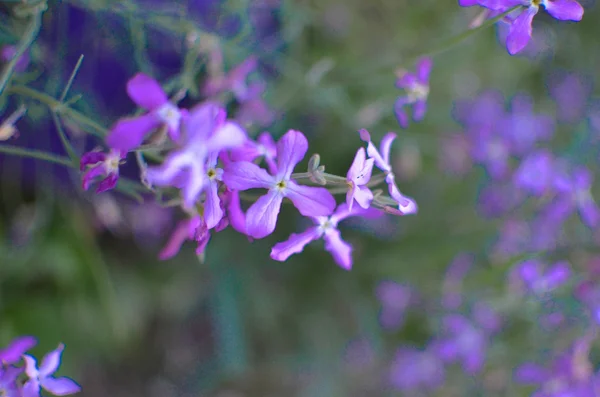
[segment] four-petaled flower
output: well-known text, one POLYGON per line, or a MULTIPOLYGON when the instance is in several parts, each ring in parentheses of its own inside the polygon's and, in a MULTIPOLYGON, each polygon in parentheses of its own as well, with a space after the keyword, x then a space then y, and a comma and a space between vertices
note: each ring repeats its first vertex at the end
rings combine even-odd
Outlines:
POLYGON ((29 378, 23 387, 23 397, 40 397, 40 388, 58 396, 62 396, 76 393, 81 390, 80 386, 70 378, 64 377, 56 378, 52 376, 56 371, 60 365, 62 352, 64 349, 64 345, 60 344, 57 349, 53 350, 44 357, 38 370, 35 358, 29 355, 23 355, 25 362, 25 373, 29 378))
POLYGON ((263 238, 270 234, 274 231, 282 202, 284 197, 288 197, 303 216, 326 216, 331 214, 335 207, 335 200, 326 188, 302 186, 293 181, 291 177, 294 168, 304 157, 308 149, 308 142, 302 133, 291 129, 277 142, 277 172, 272 175, 253 163, 245 161, 231 163, 226 167, 223 179, 226 186, 232 190, 244 190, 256 188, 263 188, 268 189, 268 193, 257 200, 248 210, 246 214, 248 235, 255 238, 263 238))
POLYGON ((352 210, 354 201, 356 201, 361 208, 368 209, 373 198, 373 194, 370 189, 366 186, 371 177, 374 162, 373 158, 366 159, 365 149, 361 147, 357 152, 350 168, 347 173, 347 177, 348 191, 346 197, 346 202, 349 209, 352 210))
POLYGON ((112 189, 116 186, 119 176, 119 167, 121 163, 126 157, 126 152, 120 152, 116 150, 112 150, 107 153, 95 151, 85 153, 80 160, 80 171, 88 170, 83 174, 82 181, 82 188, 87 191, 91 184, 98 179, 103 178, 98 185, 96 192, 99 193, 112 189))
POLYGON ((427 100, 429 93, 429 78, 432 66, 432 60, 429 58, 421 58, 416 65, 416 74, 404 71, 402 71, 396 83, 396 87, 405 90, 405 95, 397 98, 394 107, 395 114, 399 124, 403 128, 408 128, 409 119, 404 106, 413 105, 413 111, 412 119, 415 121, 421 121, 426 113, 427 107, 427 100))
POLYGON ((342 240, 339 230, 337 228, 340 221, 352 216, 370 215, 369 211, 356 207, 352 210, 344 203, 339 206, 331 216, 309 216, 316 225, 309 228, 304 232, 299 234, 291 234, 288 240, 278 243, 272 248, 271 255, 272 260, 284 261, 288 259, 291 255, 302 252, 305 246, 312 241, 322 238, 325 240, 325 249, 331 253, 336 263, 346 270, 350 270, 352 266, 352 246, 342 240))
POLYGON ((175 141, 179 140, 179 129, 183 112, 170 102, 166 94, 157 81, 142 73, 138 73, 127 82, 127 92, 130 98, 141 108, 148 110, 149 112, 140 116, 120 119, 113 127, 106 139, 108 146, 115 149, 127 152, 139 147, 146 136, 158 127, 162 125, 166 126, 171 139, 175 141))

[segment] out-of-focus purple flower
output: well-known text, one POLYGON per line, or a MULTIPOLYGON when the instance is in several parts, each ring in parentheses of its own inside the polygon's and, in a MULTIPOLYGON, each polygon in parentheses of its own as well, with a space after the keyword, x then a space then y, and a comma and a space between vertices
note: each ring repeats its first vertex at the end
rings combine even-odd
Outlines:
POLYGON ((325 249, 330 252, 337 264, 345 270, 350 270, 352 267, 352 246, 341 239, 340 233, 337 227, 340 221, 352 216, 369 215, 370 211, 360 208, 349 209, 345 203, 339 206, 331 216, 309 217, 316 225, 299 234, 292 234, 288 240, 276 244, 271 251, 271 258, 280 261, 286 261, 291 255, 302 252, 305 246, 312 241, 322 238, 325 240, 325 249))
POLYGON ((127 82, 127 92, 130 98, 140 107, 149 112, 140 116, 120 119, 112 128, 106 138, 107 145, 114 149, 127 152, 141 145, 144 139, 148 134, 161 125, 166 125, 171 140, 178 141, 180 134, 179 130, 183 112, 170 102, 166 94, 158 82, 152 78, 142 73, 138 73, 127 82))
POLYGON ((472 375, 478 373, 483 367, 489 342, 488 335, 483 330, 476 326, 464 316, 456 314, 450 314, 443 317, 443 330, 441 339, 437 340, 433 345, 440 358, 445 362, 460 362, 465 373, 472 375))
POLYGON ((542 397, 559 397, 563 396, 584 397, 593 397, 598 395, 599 390, 597 380, 594 375, 593 368, 588 357, 591 339, 588 335, 575 341, 571 348, 557 357, 547 368, 531 362, 525 363, 515 369, 514 376, 515 381, 522 384, 536 385, 539 389, 532 395, 542 397))
POLYGON ((347 181, 349 188, 346 197, 346 202, 350 211, 352 210, 354 202, 355 200, 361 208, 368 209, 373 198, 373 194, 370 189, 366 186, 371 177, 374 162, 373 158, 366 159, 365 148, 359 148, 355 156, 353 163, 347 173, 347 181))
POLYGON ((376 293, 377 298, 381 304, 381 311, 379 317, 380 324, 384 329, 391 330, 397 330, 403 325, 406 311, 410 305, 413 297, 413 292, 410 287, 391 281, 383 281, 377 286, 376 293))
POLYGON ((499 235, 493 249, 494 255, 497 259, 503 261, 516 256, 525 252, 529 246, 531 231, 531 225, 527 221, 519 219, 506 219, 500 229, 499 235))
MULTIPOLYGON (((220 172, 215 168, 217 155, 223 150, 241 146, 247 140, 245 132, 239 125, 226 119, 225 111, 212 103, 198 105, 183 121, 183 144, 181 148, 169 154, 161 166, 147 169, 146 176, 148 183, 160 186, 173 186, 182 189, 184 203, 187 208, 193 208, 202 191, 208 187, 215 178, 221 178, 220 172)), ((207 194, 207 204, 216 209, 218 202, 214 202, 214 195, 207 194)), ((211 219, 211 229, 215 224, 211 219)))
POLYGON ((567 123, 577 123, 583 119, 587 109, 588 101, 593 90, 593 86, 590 79, 575 73, 559 73, 551 76, 548 86, 550 95, 556 103, 556 112, 559 121, 567 123))
POLYGON ((422 58, 417 62, 415 74, 403 70, 396 83, 396 87, 405 90, 405 95, 397 98, 394 107, 395 114, 399 124, 403 128, 407 128, 409 123, 409 118, 404 107, 412 105, 413 111, 412 117, 413 121, 421 121, 426 113, 427 107, 427 100, 429 93, 429 79, 432 66, 432 62, 431 58, 422 58))
POLYGON ((40 387, 55 395, 62 396, 77 393, 81 391, 81 387, 71 379, 66 377, 56 378, 52 376, 56 371, 60 365, 62 352, 64 349, 64 345, 60 344, 57 349, 53 350, 44 357, 38 370, 36 361, 34 357, 28 355, 24 355, 25 365, 25 372, 29 378, 23 386, 23 397, 40 397, 40 387))
POLYGON ((470 156, 470 144, 464 134, 458 133, 453 133, 441 138, 442 142, 440 146, 440 168, 444 171, 459 176, 463 176, 471 169, 472 163, 470 156))
POLYGON ((533 99, 528 95, 520 94, 514 96, 511 102, 511 111, 506 115, 500 128, 506 131, 508 137, 511 145, 511 153, 518 155, 525 155, 535 148, 536 144, 541 141, 547 141, 552 137, 555 127, 554 119, 550 115, 534 113, 533 99))
POLYGON ((512 147, 510 138, 506 131, 501 127, 505 121, 506 113, 504 106, 504 99, 501 93, 496 91, 484 91, 474 100, 463 100, 455 102, 454 115, 457 121, 464 126, 466 135, 471 144, 471 155, 475 163, 483 165, 493 179, 503 178, 508 174, 510 158, 512 147))
POLYGON ((473 255, 463 253, 456 256, 452 262, 448 267, 446 271, 446 275, 444 280, 443 287, 442 305, 448 309, 456 309, 461 305, 462 299, 462 281, 473 264, 473 255))
POLYGON ((179 222, 165 246, 158 256, 160 260, 167 260, 175 256, 179 251, 183 243, 187 240, 196 241, 197 243, 196 254, 199 255, 203 254, 210 238, 210 233, 202 217, 197 215, 179 222))
POLYGON ((536 294, 544 294, 552 291, 567 282, 571 274, 570 265, 566 262, 558 262, 548 268, 538 260, 528 260, 517 265, 515 269, 520 278, 525 284, 528 290, 536 294))
POLYGON ((523 200, 523 195, 520 191, 516 191, 511 184, 489 183, 481 188, 478 197, 478 208, 486 217, 498 217, 506 214, 519 203, 523 200))
POLYGON ((479 0, 478 4, 484 7, 497 11, 503 12, 517 6, 523 6, 521 9, 517 10, 507 38, 506 45, 508 52, 513 56, 525 48, 532 36, 532 23, 533 19, 538 12, 540 5, 543 5, 547 12, 556 19, 561 20, 579 21, 583 18, 584 11, 583 7, 575 0, 479 0))
POLYGON ((270 173, 275 173, 277 168, 276 164, 277 148, 275 143, 272 137, 267 131, 258 136, 256 141, 249 139, 241 146, 231 150, 230 159, 233 161, 245 161, 252 162, 259 158, 264 158, 270 173))
POLYGON ((399 190, 396 184, 390 160, 391 146, 397 135, 390 132, 384 136, 381 142, 381 148, 379 151, 372 142, 369 132, 363 129, 359 131, 361 139, 367 143, 367 153, 369 157, 373 159, 376 166, 386 174, 386 182, 388 186, 389 195, 398 203, 398 210, 401 215, 415 214, 418 210, 416 202, 411 198, 403 195, 399 190))
POLYGON ((559 196, 556 199, 551 209, 552 213, 560 213, 564 218, 576 210, 578 210, 583 223, 590 227, 595 228, 600 223, 600 210, 591 194, 591 189, 593 176, 587 168, 583 167, 578 167, 569 175, 561 175, 555 178, 555 186, 559 192, 559 196))
MULTIPOLYGON (((13 45, 4 45, 0 50, 0 63, 7 63, 11 61, 15 57, 17 53, 17 47, 13 45)), ((29 64, 30 60, 30 57, 27 51, 17 60, 14 70, 19 73, 24 72, 29 64)))
POLYGON ((0 368, 0 394, 4 397, 23 397, 18 380, 19 375, 23 372, 23 368, 19 368, 5 365, 0 368))
POLYGON ((119 169, 121 162, 125 160, 127 153, 124 151, 112 150, 107 153, 95 151, 84 153, 80 160, 80 171, 85 171, 82 178, 82 188, 87 191, 96 180, 101 179, 96 190, 97 194, 114 188, 118 182, 119 174, 119 169))
POLYGON ((390 381, 393 387, 402 391, 423 390, 434 390, 442 386, 445 380, 445 369, 442 361, 435 352, 428 350, 420 350, 409 347, 402 347, 397 352, 394 360, 390 368, 390 381))
POLYGON ((37 340, 31 336, 22 336, 16 338, 9 343, 6 347, 0 350, 0 363, 9 364, 14 364, 20 361, 23 354, 25 354, 28 350, 32 348, 37 344, 37 340))
POLYGON ((302 215, 311 217, 326 216, 330 215, 335 207, 335 200, 328 190, 324 188, 299 185, 290 178, 295 167, 304 157, 308 149, 308 142, 302 133, 291 129, 277 142, 277 173, 272 175, 253 163, 245 161, 233 162, 227 166, 223 178, 227 187, 232 190, 245 190, 255 188, 263 188, 268 189, 268 193, 257 200, 248 210, 246 214, 248 235, 257 238, 265 237, 274 231, 282 202, 284 197, 288 197, 302 215))
POLYGON ((516 171, 513 177, 515 186, 532 195, 539 196, 549 193, 554 186, 554 181, 556 176, 555 171, 554 158, 551 152, 545 149, 540 149, 527 156, 522 162, 516 171))

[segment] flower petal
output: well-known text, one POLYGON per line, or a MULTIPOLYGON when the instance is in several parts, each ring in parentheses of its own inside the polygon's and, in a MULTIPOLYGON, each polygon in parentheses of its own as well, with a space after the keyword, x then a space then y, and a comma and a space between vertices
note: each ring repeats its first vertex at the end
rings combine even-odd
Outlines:
POLYGON ((22 356, 25 362, 25 371, 26 375, 30 378, 37 378, 39 372, 37 368, 37 364, 36 359, 32 356, 28 355, 24 355, 22 356))
POLYGON ((398 97, 394 105, 394 113, 396 117, 397 121, 401 128, 407 128, 409 124, 409 119, 405 109, 405 107, 409 102, 406 97, 398 97))
POLYGON ((248 162, 242 161, 232 163, 227 166, 223 175, 223 181, 228 188, 232 190, 245 190, 255 188, 270 188, 274 182, 274 178, 256 164, 248 162))
POLYGON ((57 370, 60 365, 61 360, 61 356, 65 346, 61 343, 56 349, 52 351, 45 355, 39 368, 39 375, 41 379, 52 374, 57 370))
POLYGON ((141 145, 144 139, 149 133, 160 125, 160 121, 152 112, 138 117, 124 118, 119 120, 113 127, 106 138, 107 145, 111 148, 123 151, 129 151, 141 145))
POLYGON ((166 94, 158 82, 152 78, 142 73, 138 73, 127 82, 127 92, 130 98, 139 106, 145 109, 151 110, 155 109, 169 101, 166 94))
POLYGON ((71 394, 77 393, 81 391, 81 387, 75 382, 69 378, 65 377, 55 378, 49 377, 41 380, 41 386, 46 390, 54 395, 59 396, 63 396, 71 394))
POLYGON ((229 149, 241 146, 247 139, 246 132, 237 124, 233 122, 226 122, 215 129, 211 137, 206 141, 206 149, 210 152, 218 152, 225 149, 229 149))
MULTIPOLYGON (((393 180, 388 182, 388 188, 390 195, 398 204, 398 208, 404 215, 413 214, 417 213, 418 209, 416 202, 413 199, 403 195, 399 190, 396 185, 393 180)), ((392 178, 387 178, 386 180, 392 178)))
POLYGON ((215 181, 210 181, 206 190, 206 200, 204 206, 204 218, 208 229, 211 229, 215 227, 223 217, 223 212, 220 204, 220 200, 218 194, 218 183, 215 181))
POLYGON ((290 130, 278 141, 277 146, 278 173, 277 176, 280 179, 288 179, 295 167, 304 157, 308 149, 308 142, 305 136, 300 131, 290 130))
POLYGON ((536 364, 530 363, 525 363, 518 367, 515 371, 513 376, 518 383, 529 384, 541 384, 545 382, 550 376, 547 370, 540 366, 536 364))
POLYGON ((325 243, 325 249, 330 252, 333 257, 335 262, 345 270, 350 270, 352 267, 352 248, 349 244, 342 240, 339 230, 335 229, 331 229, 327 231, 324 237, 325 243))
POLYGON ((23 385, 22 392, 22 396, 25 397, 40 397, 40 385, 37 379, 30 379, 23 385))
POLYGON ((417 76, 421 84, 428 84, 429 78, 433 63, 431 58, 426 57, 421 59, 420 59, 416 66, 417 76))
POLYGON ((96 191, 98 194, 115 188, 117 184, 119 178, 119 174, 115 173, 111 173, 99 183, 97 188, 96 191))
POLYGON ((529 7, 518 16, 511 25, 509 33, 506 40, 507 51, 513 56, 525 48, 532 36, 532 20, 539 10, 539 7, 529 7))
POLYGON ((270 255, 272 259, 279 261, 286 261, 291 255, 302 252, 305 246, 312 241, 317 240, 322 235, 318 227, 311 227, 304 232, 299 234, 291 234, 288 240, 276 244, 272 249, 270 255))
POLYGON ((260 197, 248 210, 246 214, 248 235, 257 239, 266 237, 274 231, 282 202, 284 196, 279 192, 271 189, 267 194, 260 197))
POLYGON ((193 227, 192 223, 194 222, 190 219, 186 219, 178 223, 175 229, 171 235, 167 243, 158 256, 160 260, 167 260, 175 256, 179 251, 182 245, 186 240, 191 239, 191 235, 190 230, 193 227))
POLYGON ((413 120, 417 122, 423 120, 427 110, 427 102, 425 99, 421 99, 416 101, 413 105, 413 120))
POLYGON ((584 9, 577 1, 573 0, 545 0, 543 3, 547 11, 556 19, 561 20, 580 21, 582 18, 584 13, 584 9))
POLYGON ((22 355, 37 344, 37 340, 31 336, 24 336, 13 339, 4 349, 0 350, 0 362, 8 364, 12 364, 16 363, 20 360, 22 355))
POLYGON ((83 154, 80 159, 80 171, 84 171, 88 165, 93 165, 105 161, 107 155, 105 152, 94 151, 88 152, 83 154))
POLYGON ((233 229, 243 234, 247 234, 246 227, 246 216, 242 210, 240 200, 239 193, 236 191, 231 191, 230 193, 228 207, 227 205, 228 217, 229 221, 233 229))
POLYGON ((369 208, 371 203, 373 199, 373 194, 369 188, 362 186, 355 186, 353 198, 359 205, 361 208, 365 209, 369 208))
POLYGON ((331 214, 334 210, 336 206, 336 202, 334 198, 326 188, 318 187, 312 187, 299 185, 294 182, 290 181, 285 194, 292 202, 302 215, 307 216, 326 216, 331 214))
POLYGON ((347 178, 349 181, 353 181, 359 176, 365 165, 366 157, 366 153, 363 147, 359 148, 351 165, 347 173, 347 178))

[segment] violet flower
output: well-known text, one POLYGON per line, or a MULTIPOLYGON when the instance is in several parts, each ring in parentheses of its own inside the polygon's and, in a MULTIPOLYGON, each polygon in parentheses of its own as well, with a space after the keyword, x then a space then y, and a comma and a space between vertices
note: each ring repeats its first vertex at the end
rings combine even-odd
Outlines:
POLYGON ((460 362, 466 374, 473 375, 481 371, 485 362, 486 353, 489 343, 488 335, 482 330, 462 315, 454 314, 450 314, 443 317, 443 335, 441 339, 437 341, 433 345, 440 358, 445 362, 460 362))
POLYGON ((203 218, 197 215, 190 218, 179 222, 165 246, 158 256, 160 260, 168 260, 175 256, 179 251, 183 243, 187 240, 196 241, 197 243, 196 254, 199 255, 203 254, 210 238, 210 234, 206 224, 203 218))
POLYGON ((507 51, 513 56, 525 48, 532 36, 532 20, 539 11, 540 5, 544 6, 547 12, 556 19, 561 20, 579 21, 583 18, 584 11, 583 7, 575 0, 479 0, 478 4, 484 7, 503 12, 517 6, 523 6, 523 8, 519 9, 510 27, 506 42, 507 51))
MULTIPOLYGON (((189 209, 193 208, 201 193, 214 178, 220 178, 219 171, 206 165, 208 160, 223 150, 240 146, 246 141, 246 135, 239 125, 227 120, 225 111, 214 104, 209 103, 200 105, 191 111, 183 120, 183 140, 181 148, 169 154, 161 166, 149 168, 146 172, 146 178, 149 184, 161 186, 174 186, 182 189, 184 204, 189 209)), ((211 218, 211 228, 215 224, 211 218)))
POLYGON ((536 294, 542 294, 550 292, 567 282, 571 274, 570 265, 566 262, 558 262, 547 269, 539 260, 528 260, 517 265, 515 269, 519 277, 525 284, 528 290, 536 294))
POLYGON ((101 179, 95 193, 100 193, 114 188, 117 184, 119 176, 119 168, 121 163, 126 157, 126 151, 120 152, 116 150, 112 150, 107 153, 95 151, 84 153, 80 160, 80 171, 88 170, 82 176, 82 188, 87 191, 96 180, 101 179))
POLYGON ((554 185, 555 175, 555 165, 554 158, 551 152, 545 149, 541 149, 533 152, 524 159, 521 164, 515 172, 513 177, 515 186, 520 189, 535 196, 542 196, 550 192, 554 185))
POLYGON ((156 80, 142 73, 138 73, 127 82, 127 92, 130 98, 140 107, 149 112, 137 117, 130 117, 121 119, 114 125, 106 138, 108 146, 115 149, 127 152, 132 150, 141 145, 145 137, 162 124, 166 126, 171 139, 175 141, 179 140, 179 131, 182 115, 182 111, 169 101, 167 95, 156 80))
POLYGON ((381 148, 379 151, 372 142, 369 132, 364 129, 359 131, 361 139, 368 144, 367 147, 367 153, 369 157, 373 159, 376 166, 386 174, 386 182, 388 185, 388 190, 390 195, 398 204, 398 210, 401 215, 415 214, 418 210, 417 204, 413 199, 403 195, 399 190, 395 182, 395 177, 392 171, 392 167, 390 161, 390 155, 392 143, 397 135, 391 132, 385 135, 381 142, 381 148))
POLYGON ((0 394, 4 397, 23 397, 20 387, 18 383, 18 378, 22 373, 24 369, 11 366, 6 366, 6 365, 0 368, 0 394))
POLYGON ((276 163, 277 150, 276 145, 271 135, 268 132, 264 132, 259 135, 256 141, 249 139, 241 146, 231 150, 230 159, 233 161, 245 161, 252 162, 259 158, 264 158, 270 173, 275 173, 277 168, 276 163))
POLYGON ((462 282, 470 268, 473 266, 474 259, 472 255, 463 253, 456 256, 448 267, 446 273, 443 284, 442 305, 448 309, 456 309, 461 305, 462 299, 462 282))
POLYGON ((381 304, 381 309, 379 317, 379 321, 382 327, 387 330, 397 330, 403 325, 406 312, 410 305, 414 294, 410 287, 391 281, 383 281, 377 286, 376 293, 377 298, 381 304))
POLYGON ((389 375, 391 384, 397 389, 404 391, 423 390, 434 390, 442 386, 445 380, 445 369, 442 360, 433 352, 429 350, 420 350, 409 347, 401 347, 397 352, 391 366, 389 375))
POLYGON ((566 73, 562 72, 551 76, 548 86, 550 95, 556 103, 556 112, 559 121, 567 123, 577 123, 582 120, 585 116, 589 99, 593 90, 593 85, 589 77, 573 73, 566 73))
POLYGON ((38 370, 35 358, 29 355, 24 355, 25 365, 25 372, 29 378, 23 386, 23 397, 40 397, 40 387, 55 395, 62 396, 76 393, 80 391, 81 387, 71 379, 66 377, 62 377, 56 378, 52 376, 56 371, 60 365, 62 352, 64 349, 64 345, 60 344, 57 349, 53 350, 44 357, 38 370))
POLYGON ((511 111, 503 119, 500 128, 506 131, 506 135, 510 143, 512 153, 518 155, 525 155, 535 148, 537 143, 541 141, 547 141, 551 139, 553 135, 555 127, 555 122, 552 116, 545 114, 535 114, 533 100, 529 95, 519 94, 513 97, 511 101, 511 111))
POLYGON ((352 246, 344 241, 341 237, 338 227, 339 222, 349 217, 356 216, 367 215, 368 212, 360 208, 355 208, 352 211, 345 203, 338 206, 335 212, 330 216, 308 216, 316 224, 302 233, 298 234, 291 234, 288 240, 275 244, 271 251, 271 258, 278 261, 286 261, 291 255, 302 252, 305 246, 311 242, 323 238, 325 241, 325 249, 330 252, 337 264, 345 270, 350 270, 352 267, 352 246))
POLYGON ((23 354, 25 354, 28 350, 32 348, 37 344, 37 340, 31 336, 22 336, 14 339, 4 348, 0 350, 0 363, 7 364, 14 364, 20 361, 23 354))
POLYGON ((268 189, 268 193, 257 200, 247 211, 247 232, 249 236, 262 239, 274 231, 282 202, 284 197, 288 197, 302 215, 314 217, 331 215, 335 207, 335 200, 327 189, 319 187, 311 187, 299 185, 291 179, 292 172, 297 163, 301 161, 308 149, 308 142, 302 133, 291 129, 277 142, 277 172, 273 176, 252 162, 245 161, 235 162, 226 167, 223 179, 227 187, 232 190, 244 190, 256 188, 263 188, 268 189))
POLYGON ((396 82, 396 87, 405 90, 405 95, 397 98, 394 107, 395 114, 399 124, 403 128, 407 128, 409 122, 405 107, 412 104, 413 110, 412 120, 416 121, 421 121, 426 113, 427 107, 427 100, 429 93, 429 79, 433 61, 429 58, 422 58, 417 62, 415 74, 408 72, 403 72, 396 82))
POLYGON ((583 223, 594 229, 600 223, 600 211, 591 194, 591 189, 593 176, 587 168, 583 167, 579 167, 569 175, 563 175, 556 178, 555 185, 559 193, 559 195, 550 209, 554 212, 564 214, 565 217, 577 210, 578 210, 583 223))
POLYGON ((370 189, 366 186, 371 177, 374 162, 373 158, 366 159, 365 149, 361 147, 357 152, 350 168, 347 173, 347 182, 349 189, 346 196, 346 202, 350 211, 352 210, 354 201, 356 201, 361 208, 368 209, 373 199, 373 194, 370 189))

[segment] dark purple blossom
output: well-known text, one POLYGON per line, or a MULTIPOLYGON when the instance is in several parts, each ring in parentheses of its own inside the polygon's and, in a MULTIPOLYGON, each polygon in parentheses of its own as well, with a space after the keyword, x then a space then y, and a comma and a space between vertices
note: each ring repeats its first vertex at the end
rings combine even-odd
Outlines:
POLYGON ((114 125, 106 138, 107 145, 114 149, 127 152, 141 145, 143 141, 153 130, 162 125, 166 126, 171 139, 175 141, 179 140, 179 129, 183 112, 168 100, 167 95, 156 80, 142 73, 138 73, 127 82, 127 92, 130 98, 140 107, 149 111, 141 116, 121 119, 114 125))
POLYGON ((76 393, 80 391, 81 387, 71 379, 66 377, 62 377, 56 378, 52 376, 56 371, 60 365, 62 352, 64 349, 64 345, 60 344, 57 349, 53 350, 44 357, 39 368, 34 357, 28 355, 24 355, 25 364, 25 372, 29 378, 23 387, 23 397, 39 397, 41 388, 57 396, 62 396, 76 393))
POLYGON ((406 112, 406 107, 412 105, 413 110, 412 119, 415 121, 420 121, 423 119, 427 109, 427 100, 429 93, 429 79, 433 61, 429 58, 422 58, 417 62, 415 74, 409 72, 403 71, 396 82, 396 87, 405 90, 405 95, 398 97, 395 103, 394 108, 395 114, 399 124, 403 128, 407 128, 409 123, 409 118, 406 112))
POLYGON ((339 222, 349 217, 355 216, 368 215, 368 210, 356 207, 352 210, 344 203, 339 206, 331 216, 309 217, 316 224, 302 233, 298 234, 292 234, 288 240, 276 244, 271 251, 271 258, 280 261, 286 261, 291 255, 302 252, 305 246, 311 242, 321 238, 325 240, 325 249, 330 252, 337 264, 345 270, 350 270, 352 267, 352 246, 344 241, 341 237, 338 227, 339 222))
POLYGON ((304 157, 308 149, 308 142, 302 133, 291 129, 277 142, 277 171, 273 176, 255 164, 247 161, 233 162, 226 167, 223 179, 228 188, 232 190, 244 190, 256 188, 268 189, 268 193, 257 200, 248 210, 246 214, 248 236, 262 239, 274 231, 282 202, 284 197, 289 198, 302 215, 315 217, 331 215, 335 207, 335 200, 326 188, 304 186, 297 184, 291 177, 294 168, 304 157))
POLYGON ((97 194, 114 188, 117 184, 119 176, 119 169, 121 162, 125 160, 126 156, 126 152, 120 152, 116 150, 112 150, 107 153, 95 151, 84 153, 80 160, 80 171, 85 171, 82 178, 82 188, 87 191, 94 182, 101 179, 96 190, 97 194))

